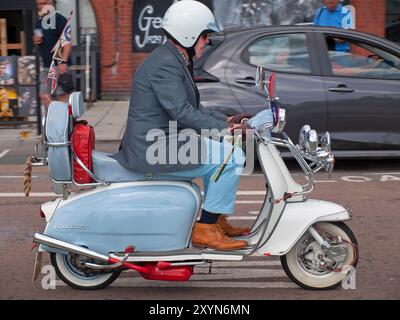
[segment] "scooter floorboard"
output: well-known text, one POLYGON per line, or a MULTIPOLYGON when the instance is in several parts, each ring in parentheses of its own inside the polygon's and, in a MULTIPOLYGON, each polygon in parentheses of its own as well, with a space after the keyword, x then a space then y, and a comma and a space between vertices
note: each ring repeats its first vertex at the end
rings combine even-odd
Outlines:
MULTIPOLYGON (((210 249, 201 249, 189 248, 187 249, 174 251, 162 252, 136 252, 130 253, 127 262, 150 261, 172 261, 203 260, 226 260, 241 261, 246 252, 242 251, 218 251, 210 249)), ((122 258, 126 253, 115 253, 111 256, 118 258, 122 258)))

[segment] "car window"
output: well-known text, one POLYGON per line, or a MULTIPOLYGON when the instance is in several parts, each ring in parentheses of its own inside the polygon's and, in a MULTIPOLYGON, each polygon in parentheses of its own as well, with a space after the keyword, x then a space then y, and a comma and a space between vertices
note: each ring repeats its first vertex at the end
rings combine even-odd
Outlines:
POLYGON ((331 64, 332 74, 335 76, 340 76, 364 78, 387 79, 400 79, 400 58, 378 47, 366 43, 338 37, 326 37, 327 41, 329 57, 331 64))
POLYGON ((309 55, 306 34, 297 33, 295 34, 277 35, 264 37, 257 40, 250 45, 247 50, 249 63, 253 65, 262 65, 268 69, 275 71, 282 71, 286 72, 310 74, 311 72, 309 55))

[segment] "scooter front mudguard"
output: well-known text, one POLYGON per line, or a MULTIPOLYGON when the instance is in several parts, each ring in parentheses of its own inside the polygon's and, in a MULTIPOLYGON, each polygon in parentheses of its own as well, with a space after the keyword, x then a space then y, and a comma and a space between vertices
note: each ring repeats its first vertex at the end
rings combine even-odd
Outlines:
POLYGON ((323 221, 326 222, 344 221, 352 219, 351 210, 335 203, 321 200, 309 199, 303 202, 293 203, 287 202, 282 215, 276 227, 271 236, 264 245, 257 250, 257 254, 264 255, 284 255, 293 247, 298 240, 307 230, 310 226, 317 222, 323 221))
MULTIPOLYGON (((189 245, 190 241, 191 230, 197 213, 201 206, 201 194, 198 188, 193 187, 191 183, 178 181, 145 181, 142 182, 118 183, 71 195, 67 200, 59 200, 43 205, 42 209, 45 213, 48 223, 44 234, 75 245, 86 247, 99 253, 107 255, 111 252, 123 252, 128 245, 134 245, 136 251, 170 251, 183 249, 189 245), (55 207, 54 215, 51 209, 55 207)), ((55 252, 55 250, 45 246, 41 246, 41 250, 55 252)))

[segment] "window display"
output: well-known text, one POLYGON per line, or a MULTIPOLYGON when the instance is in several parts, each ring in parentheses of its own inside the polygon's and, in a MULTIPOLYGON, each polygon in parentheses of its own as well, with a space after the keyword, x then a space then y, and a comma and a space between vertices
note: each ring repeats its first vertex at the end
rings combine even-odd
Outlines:
POLYGON ((0 85, 15 85, 16 83, 16 57, 14 57, 0 56, 0 85))
POLYGON ((37 115, 38 102, 37 99, 36 74, 36 56, 0 56, 0 118, 24 118, 37 115))
POLYGON ((18 58, 18 79, 19 85, 34 85, 36 80, 36 69, 35 56, 24 56, 18 58))

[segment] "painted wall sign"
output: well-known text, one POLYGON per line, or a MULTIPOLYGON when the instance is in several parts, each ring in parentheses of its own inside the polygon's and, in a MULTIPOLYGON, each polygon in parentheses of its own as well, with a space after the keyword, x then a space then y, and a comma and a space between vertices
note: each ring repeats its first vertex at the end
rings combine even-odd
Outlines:
MULTIPOLYGON (((133 43, 133 52, 150 52, 164 42, 164 36, 161 28, 163 16, 170 5, 177 0, 165 0, 161 1, 157 0, 135 0, 133 8, 133 21, 132 25, 133 43)), ((212 0, 205 1, 200 1, 209 6, 212 11, 212 0)))

